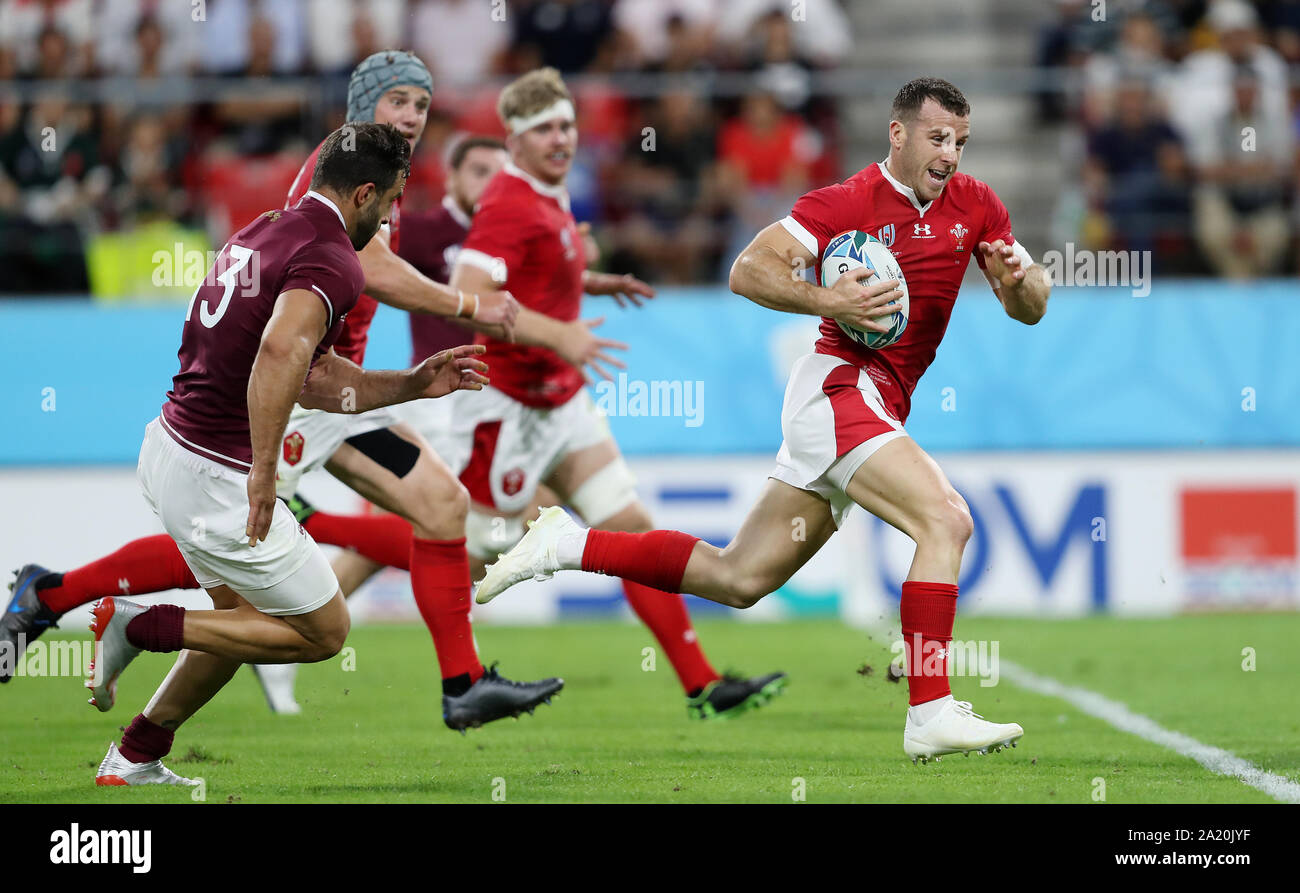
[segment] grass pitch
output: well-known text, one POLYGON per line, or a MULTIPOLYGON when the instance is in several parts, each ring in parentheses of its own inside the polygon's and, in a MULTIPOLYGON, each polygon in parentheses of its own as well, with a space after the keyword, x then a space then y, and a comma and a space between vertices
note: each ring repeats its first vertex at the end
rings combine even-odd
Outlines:
MULTIPOLYGON (((1019 721, 1027 731, 1018 749, 913 767, 900 748, 907 684, 887 681, 890 650, 836 621, 753 624, 711 619, 697 628, 718 670, 788 671, 790 687, 767 707, 728 721, 690 722, 673 672, 661 653, 652 672, 642 649, 655 645, 647 631, 631 623, 591 623, 539 628, 480 627, 481 651, 513 679, 563 675, 565 692, 534 716, 501 721, 462 736, 442 726, 436 664, 426 631, 417 625, 355 628, 347 644, 356 651, 299 671, 300 716, 271 716, 251 671, 244 670, 180 732, 167 765, 184 775, 204 778, 206 803, 329 802, 709 802, 790 803, 801 790, 808 803, 995 802, 1088 803, 1103 778, 1107 802, 1270 802, 1265 794, 1082 713, 1063 701, 1022 690, 1006 679, 984 688, 973 678, 954 679, 954 693, 993 721, 1019 721)), ((1142 620, 1091 619, 1071 621, 958 619, 957 638, 997 640, 1000 656, 1035 672, 1116 699, 1164 726, 1230 751, 1269 772, 1300 780, 1300 648, 1300 615, 1274 614, 1142 620), (1246 648, 1253 649, 1254 670, 1242 669, 1246 648)), ((144 704, 172 662, 167 655, 144 654, 123 674, 114 711, 99 715, 76 677, 21 677, 0 688, 0 802, 190 802, 189 789, 95 788, 92 775, 109 742, 144 704)))

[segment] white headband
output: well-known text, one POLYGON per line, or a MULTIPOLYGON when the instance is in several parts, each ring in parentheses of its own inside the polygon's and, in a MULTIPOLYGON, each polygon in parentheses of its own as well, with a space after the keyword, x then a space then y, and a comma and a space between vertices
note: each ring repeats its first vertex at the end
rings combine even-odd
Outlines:
POLYGON ((520 134, 552 119, 559 118, 570 121, 575 120, 575 112, 572 103, 566 99, 560 99, 548 107, 527 117, 512 116, 507 120, 512 134, 520 134))

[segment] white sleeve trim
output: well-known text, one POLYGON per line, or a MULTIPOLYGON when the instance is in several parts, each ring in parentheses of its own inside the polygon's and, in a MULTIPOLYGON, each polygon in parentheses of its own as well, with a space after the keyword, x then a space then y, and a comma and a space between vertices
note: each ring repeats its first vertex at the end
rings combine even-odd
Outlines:
POLYGON ((473 249, 461 248, 456 257, 456 265, 463 263, 488 273, 495 283, 504 283, 508 277, 508 270, 503 258, 491 256, 483 252, 473 249))
POLYGON ((815 258, 819 256, 817 239, 801 224, 789 215, 780 221, 781 225, 815 258))
POLYGON ((332 303, 326 294, 318 287, 314 284, 311 284, 311 288, 319 294, 325 300, 329 313, 329 321, 327 325, 327 330, 332 327, 334 320, 334 309, 332 303))

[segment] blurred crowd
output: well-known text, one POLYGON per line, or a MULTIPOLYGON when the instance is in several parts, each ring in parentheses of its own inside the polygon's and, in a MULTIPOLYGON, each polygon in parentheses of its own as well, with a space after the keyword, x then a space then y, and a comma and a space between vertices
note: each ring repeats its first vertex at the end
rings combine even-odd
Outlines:
POLYGON ((206 231, 215 245, 283 194, 309 150, 343 119, 348 71, 379 48, 406 47, 420 55, 435 75, 434 101, 403 208, 432 208, 441 197, 445 151, 462 133, 502 134, 495 112, 496 90, 505 79, 544 64, 570 75, 733 74, 743 76, 748 89, 721 99, 686 88, 644 96, 596 76, 576 86, 582 143, 569 183, 576 215, 595 224, 606 263, 662 283, 712 281, 737 240, 784 213, 798 194, 841 177, 836 103, 811 91, 812 72, 840 63, 851 47, 849 22, 837 0, 806 0, 806 21, 794 28, 787 0, 131 0, 0 0, 0 251, 8 273, 0 288, 11 293, 86 291, 88 241, 160 221, 206 231), (22 99, 7 85, 34 82, 22 99), (199 91, 186 101, 186 84, 199 91))
MULTIPOLYGON (((283 194, 310 149, 343 119, 348 72, 359 60, 382 47, 412 48, 435 74, 435 96, 403 208, 433 209, 441 198, 446 152, 463 133, 502 135, 495 111, 496 91, 506 79, 543 64, 571 76, 580 118, 581 146, 569 184, 576 216, 594 225, 604 264, 662 284, 721 281, 730 260, 756 229, 785 214, 798 194, 848 175, 842 122, 851 99, 818 93, 816 73, 849 64, 855 39, 843 0, 491 0, 0 0, 0 261, 6 270, 0 292, 97 292, 93 274, 127 250, 130 233, 200 232, 212 247, 283 194)), ((1040 123, 1063 133, 1066 171, 1050 241, 1097 249, 1151 251, 1158 272, 1247 278, 1300 270, 1300 88, 1300 0, 1046 0, 1050 21, 1037 36, 1042 88, 1032 99, 1040 123)))
POLYGON ((1289 0, 1110 0, 1104 24, 1096 19, 1096 5, 1086 0, 1057 0, 1056 21, 1040 35, 1039 64, 1063 72, 1070 89, 1042 91, 1037 114, 1044 123, 1068 122, 1078 137, 1070 150, 1082 173, 1079 188, 1062 191, 1065 201, 1078 200, 1073 232, 1088 248, 1151 251, 1158 271, 1244 279, 1300 270, 1300 208, 1295 200, 1300 177, 1300 90, 1287 68, 1300 65, 1300 2, 1289 0))

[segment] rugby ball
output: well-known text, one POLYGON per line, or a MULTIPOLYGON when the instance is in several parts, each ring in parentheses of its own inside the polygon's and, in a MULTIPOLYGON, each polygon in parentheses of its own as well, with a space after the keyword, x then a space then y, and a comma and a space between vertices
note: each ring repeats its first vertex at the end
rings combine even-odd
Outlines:
POLYGON ((887 247, 874 237, 863 232, 854 230, 839 234, 830 241, 821 259, 820 274, 822 287, 831 288, 841 276, 854 269, 869 268, 874 272, 864 283, 868 285, 881 280, 898 279, 898 289, 902 294, 900 310, 875 319, 892 323, 887 332, 879 332, 862 330, 837 320, 839 327, 854 341, 871 349, 882 349, 897 342, 906 328, 909 311, 909 294, 907 284, 897 260, 887 247))

